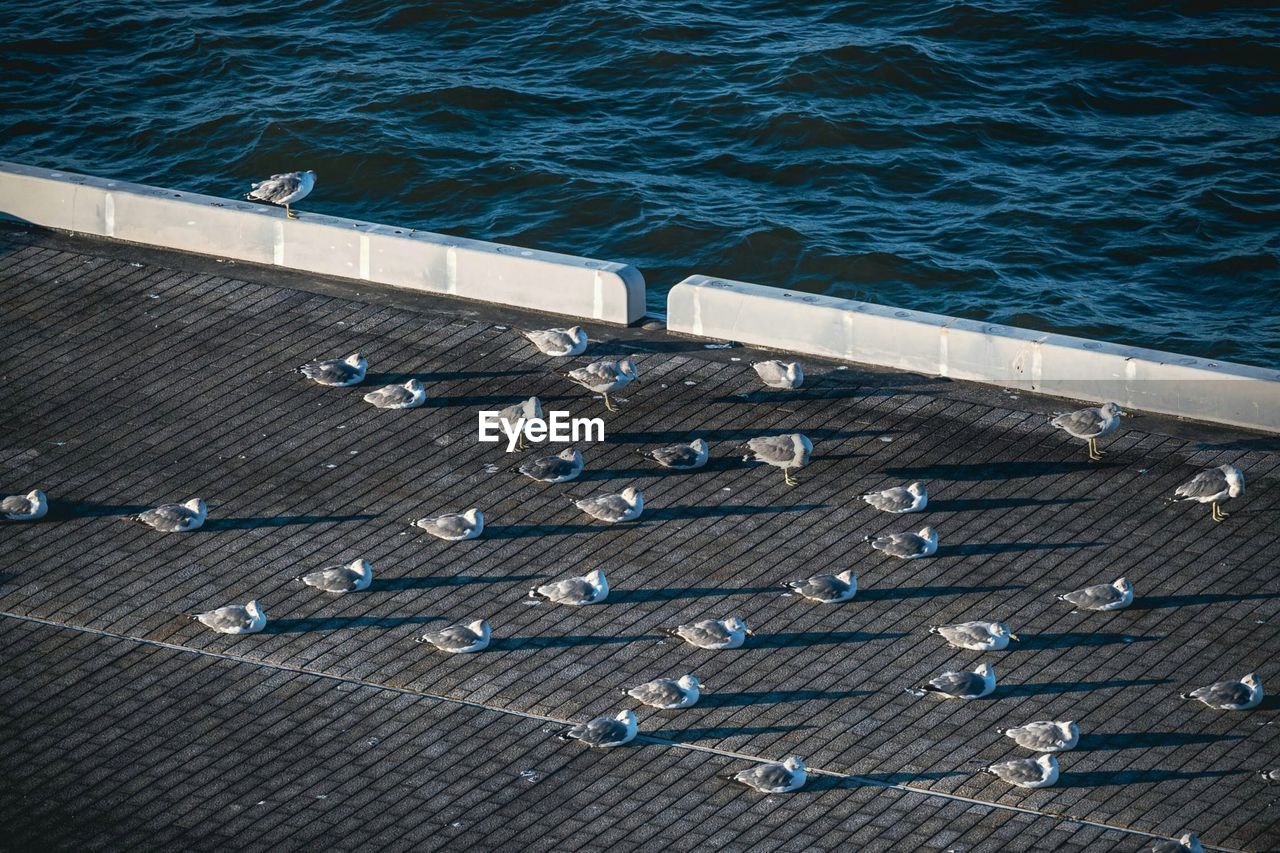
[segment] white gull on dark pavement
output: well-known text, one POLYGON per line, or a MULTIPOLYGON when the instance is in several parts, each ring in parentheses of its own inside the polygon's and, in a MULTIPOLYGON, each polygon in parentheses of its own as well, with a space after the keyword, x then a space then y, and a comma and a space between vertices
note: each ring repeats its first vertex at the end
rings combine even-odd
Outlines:
POLYGON ((244 605, 229 605, 206 612, 191 614, 191 618, 220 633, 233 634, 243 634, 261 632, 267 623, 266 614, 255 599, 244 605))
POLYGON ((902 559, 916 559, 930 556, 937 552, 938 534, 933 527, 925 527, 916 533, 906 532, 864 537, 864 541, 870 543, 873 548, 890 556, 902 559))
POLYGON ((1252 709, 1260 704, 1264 697, 1263 685, 1255 673, 1249 673, 1237 681, 1222 681, 1181 694, 1181 698, 1198 700, 1209 707, 1218 710, 1227 710, 1236 711, 1252 709))
POLYGON ((1058 600, 1064 601, 1074 605, 1079 611, 1112 611, 1127 608, 1133 602, 1134 590, 1130 581, 1123 577, 1110 584, 1095 585, 1057 596, 1058 600))
POLYGON ((530 590, 528 597, 571 606, 583 606, 600 603, 607 599, 609 592, 609 587, 603 570, 594 570, 581 577, 570 578, 541 585, 530 590))
POLYGON ((721 775, 723 779, 745 785, 762 793, 771 794, 788 793, 802 788, 807 780, 807 770, 802 759, 792 756, 785 759, 781 762, 766 762, 745 770, 721 775))
POLYGON ((752 367, 760 378, 767 386, 780 389, 793 390, 802 386, 804 381, 803 369, 798 362, 783 362, 776 359, 754 363, 752 367))
MULTIPOLYGON (((527 399, 504 408, 498 412, 498 419, 500 423, 505 425, 504 430, 516 431, 518 423, 522 420, 526 422, 536 419, 540 420, 544 418, 544 411, 540 400, 536 395, 527 399)), ((525 434, 523 428, 517 430, 517 437, 516 450, 522 450, 526 447, 525 434)))
POLYGON ((460 513, 449 513, 415 520, 412 525, 434 536, 447 541, 464 541, 479 537, 484 530, 485 520, 484 513, 475 507, 460 513))
POLYGON ((982 698, 991 694, 996 689, 996 673, 991 665, 984 663, 978 665, 974 671, 946 671, 914 690, 907 691, 915 695, 922 696, 930 693, 945 698, 968 700, 982 698))
POLYGON ((1073 437, 1087 442, 1088 455, 1091 460, 1098 461, 1103 457, 1097 446, 1097 439, 1108 435, 1116 429, 1123 412, 1117 403, 1108 402, 1097 408, 1091 407, 1056 416, 1050 420, 1051 426, 1063 430, 1073 437))
POLYGON ((454 625, 435 631, 427 632, 417 638, 416 642, 429 644, 444 652, 458 654, 472 653, 487 648, 491 639, 491 628, 486 620, 481 619, 466 624, 454 625))
POLYGON ((375 407, 381 409, 399 410, 416 408, 422 405, 426 399, 425 387, 420 380, 413 378, 402 384, 394 384, 385 386, 364 394, 363 399, 375 407))
POLYGON ((705 440, 698 438, 686 444, 677 444, 651 450, 643 450, 637 451, 642 455, 655 461, 663 467, 675 470, 691 470, 701 467, 706 464, 709 453, 709 447, 705 440))
POLYGON ((991 765, 983 769, 1006 782, 1021 788, 1040 788, 1052 786, 1059 779, 1059 768, 1056 758, 1051 754, 1046 753, 1034 758, 1016 759, 991 765))
POLYGON ((367 368, 367 359, 358 352, 343 358, 330 359, 306 364, 294 370, 317 384, 333 387, 345 387, 357 385, 365 379, 367 368))
POLYGON ((553 483, 561 483, 573 480, 583 471, 584 463, 582 455, 576 448, 569 448, 553 456, 539 457, 522 463, 518 469, 520 473, 540 482, 553 483))
POLYGON ((309 586, 327 592, 339 594, 365 590, 370 586, 373 578, 373 568, 367 560, 358 559, 349 564, 326 567, 294 578, 309 586))
POLYGON ((644 508, 644 497, 641 491, 633 487, 627 487, 619 493, 574 500, 573 503, 581 510, 596 519, 610 523, 621 523, 635 520, 641 516, 644 508))
POLYGON ((1204 848, 1195 833, 1184 833, 1179 840, 1167 839, 1161 839, 1154 841, 1148 849, 1152 853, 1203 853, 1204 848))
POLYGON ((189 500, 181 504, 166 504, 129 517, 129 520, 140 522, 160 532, 189 532, 200 528, 206 519, 207 509, 203 500, 197 498, 189 500))
POLYGON ((39 520, 47 514, 48 504, 45 494, 41 490, 35 489, 24 495, 16 495, 4 497, 0 502, 0 514, 10 521, 24 521, 39 520))
POLYGON ((575 725, 558 735, 563 740, 577 740, 592 748, 611 748, 623 745, 634 739, 638 731, 636 715, 631 710, 625 710, 612 717, 600 717, 583 724, 575 725))
POLYGON ((664 710, 683 709, 695 705, 699 699, 703 688, 698 679, 692 673, 675 679, 660 678, 629 688, 623 689, 623 693, 649 706, 664 710))
POLYGON ((853 599, 857 592, 857 582, 855 570, 849 569, 837 574, 817 575, 804 580, 786 582, 783 586, 810 600, 822 603, 837 603, 853 599))
POLYGON ((596 393, 602 394, 606 410, 617 411, 610 400, 609 393, 617 391, 638 378, 638 370, 634 359, 629 357, 618 361, 604 360, 591 363, 585 367, 569 371, 566 375, 570 380, 596 393))
POLYGON ((998 733, 1010 738, 1022 747, 1041 752, 1055 752, 1071 750, 1078 744, 1080 733, 1077 724, 1073 721, 1035 721, 1020 726, 998 729, 998 733))
POLYGON ((798 484, 791 474, 791 470, 803 467, 808 463, 813 449, 812 443, 808 437, 799 433, 791 433, 782 435, 757 437, 747 441, 745 447, 748 452, 743 457, 743 461, 759 461, 782 470, 786 484, 793 486, 798 484))
POLYGON ((861 495, 862 500, 873 507, 882 511, 898 514, 910 513, 922 511, 927 505, 928 499, 927 490, 921 482, 914 482, 906 486, 897 486, 861 495))
POLYGON ((681 625, 672 629, 663 629, 663 633, 683 640, 700 648, 712 650, 734 649, 743 646, 746 636, 753 634, 742 619, 736 616, 732 616, 726 619, 718 620, 712 619, 681 625))
POLYGON ((522 331, 521 334, 533 343, 539 351, 546 355, 558 357, 576 356, 585 351, 589 342, 587 332, 581 326, 573 326, 568 328, 522 331))
POLYGON ((957 648, 979 651, 987 651, 1002 650, 1008 647, 1010 640, 1016 641, 1020 639, 1008 629, 1003 623, 994 621, 970 621, 962 623, 942 626, 933 626, 929 628, 930 633, 940 635, 951 645, 957 648))
POLYGON ((1189 481, 1179 486, 1175 491, 1174 501, 1192 501, 1211 504, 1211 519, 1216 522, 1224 520, 1228 514, 1222 511, 1218 504, 1232 498, 1243 496, 1245 492, 1245 485, 1243 475, 1239 469, 1229 464, 1225 464, 1199 473, 1189 481))

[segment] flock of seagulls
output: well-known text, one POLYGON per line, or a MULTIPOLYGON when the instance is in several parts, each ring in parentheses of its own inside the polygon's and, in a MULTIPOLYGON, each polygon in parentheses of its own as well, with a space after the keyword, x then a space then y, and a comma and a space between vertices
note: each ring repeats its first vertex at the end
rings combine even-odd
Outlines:
MULTIPOLYGON (((993 764, 983 769, 1015 787, 1040 788, 1055 784, 1060 772, 1055 754, 1075 748, 1081 735, 1076 722, 1044 720, 998 731, 1039 756, 993 764)), ((749 439, 743 458, 780 469, 788 486, 797 485, 794 473, 809 463, 814 444, 800 432, 749 439)), ((1244 494, 1244 477, 1235 466, 1223 465, 1200 473, 1177 489, 1172 500, 1209 503, 1214 523, 1227 518, 1219 504, 1244 494)), ((976 700, 997 690, 996 669, 985 661, 970 671, 944 671, 908 693, 950 700, 976 700)), ((743 647, 753 632, 740 617, 734 615, 666 628, 667 635, 701 649, 726 650, 743 647)), ((696 706, 705 688, 693 673, 674 678, 659 678, 622 690, 624 695, 648 707, 669 711, 696 706)), ((527 595, 534 600, 578 608, 603 603, 611 591, 603 570, 535 586, 527 595)), ((771 795, 795 791, 804 786, 809 774, 802 759, 794 756, 731 773, 723 778, 771 795)), ((1050 424, 1087 443, 1089 459, 1102 459, 1096 441, 1114 432, 1124 412, 1114 402, 1053 417, 1050 424)), ((563 375, 602 398, 607 411, 617 411, 610 396, 640 378, 634 359, 600 360, 563 375)), ((560 737, 604 750, 632 742, 639 732, 636 713, 625 710, 564 729, 560 737)), ((985 652, 1002 650, 1020 638, 1001 622, 971 621, 928 629, 955 648, 985 652)), ((1221 681, 1181 695, 1218 710, 1241 711, 1256 707, 1263 700, 1262 684, 1252 672, 1237 681, 1221 681)), ((646 508, 642 491, 629 487, 620 491, 571 501, 588 516, 611 525, 638 520, 646 508)), ((474 654, 489 647, 493 629, 485 619, 423 633, 416 641, 449 654, 474 654)), ((198 530, 208 517, 205 502, 198 498, 147 510, 129 518, 163 534, 198 530)), ((342 595, 369 589, 374 568, 361 558, 348 565, 325 567, 294 579, 324 593, 342 595)), ((209 629, 226 634, 250 634, 264 630, 268 618, 260 603, 255 600, 190 615, 209 629)), ((859 589, 854 569, 787 582, 784 588, 820 605, 853 600, 859 589)), ((304 364, 296 372, 318 385, 336 388, 359 386, 365 379, 369 363, 362 354, 304 364)), ((1079 611, 1115 611, 1133 604, 1134 585, 1122 578, 1057 596, 1079 611)), ((939 533, 928 525, 919 530, 864 538, 874 549, 899 560, 925 559, 937 553, 939 533)), ((444 541, 464 541, 483 536, 486 518, 479 508, 415 520, 413 527, 444 541)), ((581 451, 568 448, 556 454, 529 459, 518 467, 519 474, 551 485, 573 481, 585 468, 581 451)), ((297 218, 289 206, 307 196, 316 183, 314 172, 294 172, 254 184, 248 197, 284 206, 288 216, 297 218)), ((929 505, 926 485, 916 482, 855 496, 876 509, 891 514, 918 513, 929 505)), ((590 341, 584 329, 576 327, 522 332, 542 354, 570 358, 584 353, 590 341)), ((691 441, 640 452, 666 469, 691 471, 708 463, 709 445, 697 437, 691 441)), ((426 388, 417 379, 369 391, 363 399, 379 409, 412 409, 426 401, 426 388)), ((48 513, 48 498, 38 489, 0 501, 0 515, 11 521, 37 521, 48 513)), ((752 365, 760 379, 768 388, 797 389, 805 382, 801 364, 774 360, 752 365)), ((504 409, 499 417, 508 422, 542 416, 542 402, 535 396, 504 409)), ((1199 842, 1188 834, 1177 849, 1199 849, 1199 842)))

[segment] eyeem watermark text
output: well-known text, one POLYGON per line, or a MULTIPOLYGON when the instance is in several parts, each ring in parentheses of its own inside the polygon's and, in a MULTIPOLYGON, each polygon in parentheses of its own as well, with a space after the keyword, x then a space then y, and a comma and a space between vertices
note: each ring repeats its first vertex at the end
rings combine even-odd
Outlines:
POLYGON ((485 443, 497 443, 505 435, 507 442, 506 452, 515 452, 521 436, 530 443, 554 442, 559 443, 604 442, 604 422, 602 418, 571 417, 569 412, 552 410, 546 418, 519 418, 513 421, 502 417, 499 411, 479 411, 478 440, 485 443))

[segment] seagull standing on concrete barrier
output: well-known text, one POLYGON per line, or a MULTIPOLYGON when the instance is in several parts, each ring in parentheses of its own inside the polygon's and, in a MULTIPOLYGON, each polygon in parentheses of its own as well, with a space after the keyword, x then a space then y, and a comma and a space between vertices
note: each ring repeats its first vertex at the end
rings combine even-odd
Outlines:
POLYGON ((273 175, 267 180, 253 183, 251 191, 245 195, 246 199, 264 201, 285 207, 287 218, 298 219, 297 215, 291 209, 290 205, 301 200, 310 194, 316 183, 316 172, 309 170, 308 171, 284 173, 273 175))
POLYGON ((1191 480, 1179 486, 1175 491, 1174 501, 1195 501, 1201 503, 1211 503, 1211 519, 1217 523, 1223 520, 1229 515, 1220 509, 1219 503, 1228 499, 1242 496, 1245 492, 1245 485, 1243 475, 1239 469, 1229 464, 1225 464, 1199 473, 1191 480))
POLYGON ((1070 436, 1087 441, 1089 459, 1096 461, 1102 460, 1102 454, 1097 448, 1097 439, 1110 434, 1117 428, 1121 416, 1126 414, 1115 402, 1108 402, 1099 407, 1091 407, 1056 416, 1050 420, 1051 426, 1066 431, 1070 436))
POLYGON ((567 378, 593 392, 602 394, 606 409, 612 412, 618 411, 612 404, 609 397, 609 392, 616 392, 631 382, 638 380, 638 370, 633 358, 629 357, 618 361, 603 360, 591 363, 585 367, 572 370, 565 374, 567 378))

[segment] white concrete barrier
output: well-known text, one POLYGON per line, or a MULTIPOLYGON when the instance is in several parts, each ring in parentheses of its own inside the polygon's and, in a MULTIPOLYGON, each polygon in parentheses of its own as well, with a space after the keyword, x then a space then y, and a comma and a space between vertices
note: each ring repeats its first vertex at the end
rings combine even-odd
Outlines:
POLYGON ((677 284, 669 293, 667 324, 671 332, 720 340, 733 340, 761 347, 999 385, 1094 402, 1112 401, 1135 409, 1280 433, 1280 371, 1040 332, 704 276, 694 275, 677 284))
POLYGON ((392 286, 625 325, 642 319, 645 311, 645 285, 640 271, 627 264, 607 262, 299 211, 300 219, 288 220, 282 208, 8 163, 0 161, 0 217, 61 230, 371 282, 392 286))

